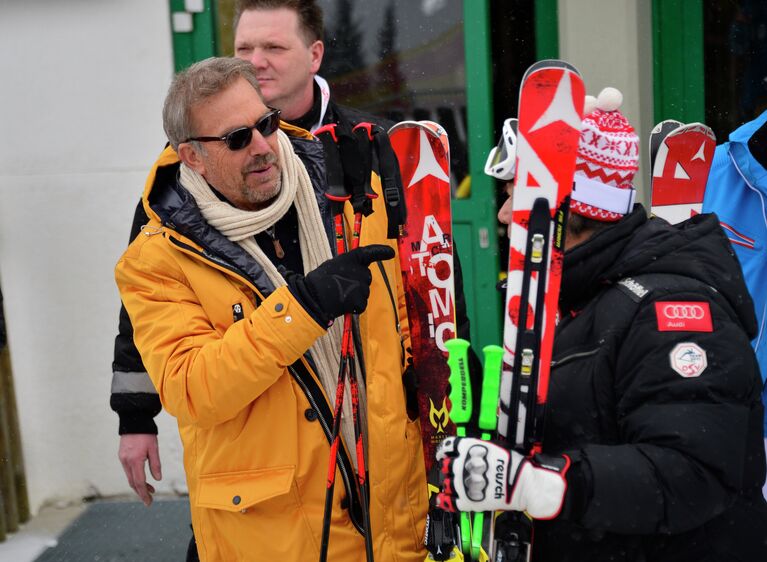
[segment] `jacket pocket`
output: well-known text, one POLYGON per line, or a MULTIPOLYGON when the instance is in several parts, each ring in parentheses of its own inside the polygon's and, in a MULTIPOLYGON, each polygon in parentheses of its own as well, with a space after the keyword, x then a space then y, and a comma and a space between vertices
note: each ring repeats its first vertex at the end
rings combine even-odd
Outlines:
POLYGON ((286 495, 290 492, 294 480, 295 466, 283 466, 262 469, 207 475, 200 477, 196 503, 197 507, 234 512, 238 512, 275 497, 286 495))
POLYGON ((218 562, 266 560, 298 561, 297 552, 314 559, 319 553, 319 538, 314 535, 301 501, 294 478, 295 466, 290 465, 243 471, 205 475, 201 477, 197 486, 198 493, 192 509, 196 511, 195 534, 201 559, 218 562), (281 542, 274 542, 275 537, 279 537, 281 542))
POLYGON ((734 227, 720 219, 720 224, 731 244, 747 248, 753 250, 757 249, 758 245, 755 237, 748 235, 741 231, 735 229, 734 227))

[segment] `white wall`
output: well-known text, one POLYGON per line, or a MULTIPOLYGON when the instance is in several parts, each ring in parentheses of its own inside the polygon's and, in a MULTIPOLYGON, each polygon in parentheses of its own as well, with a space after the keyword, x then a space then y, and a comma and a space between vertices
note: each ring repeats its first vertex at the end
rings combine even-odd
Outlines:
POLYGON ((649 199, 647 189, 649 185, 647 148, 650 131, 653 125, 652 40, 652 27, 651 2, 644 0, 559 0, 560 57, 576 66, 583 76, 587 93, 596 96, 605 86, 617 87, 624 94, 624 102, 621 110, 640 135, 640 169, 635 179, 635 185, 639 188, 641 200, 646 203, 649 199))
MULTIPOLYGON (((92 493, 108 495, 130 492, 117 459, 117 417, 108 407, 112 355, 119 303, 112 270, 127 241, 132 215, 148 169, 165 142, 161 124, 161 104, 173 73, 168 3, 160 0, 67 0, 0 0, 0 269, 32 511, 47 501, 73 499, 92 493)), ((174 420, 163 414, 160 431, 164 477, 161 492, 184 487, 180 447, 174 420)))

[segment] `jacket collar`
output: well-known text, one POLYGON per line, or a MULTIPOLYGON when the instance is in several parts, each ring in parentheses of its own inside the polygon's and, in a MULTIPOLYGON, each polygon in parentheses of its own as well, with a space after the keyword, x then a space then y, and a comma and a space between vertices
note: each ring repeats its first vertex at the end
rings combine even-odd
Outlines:
POLYGON ((745 180, 753 187, 759 190, 762 194, 767 195, 767 170, 754 158, 749 150, 748 143, 754 133, 767 123, 767 111, 765 111, 758 118, 746 123, 734 131, 729 136, 728 151, 734 163, 745 180))
POLYGON ((647 221, 646 213, 642 205, 636 205, 633 211, 615 224, 595 234, 589 239, 565 252, 560 295, 560 306, 563 312, 568 313, 581 308, 610 282, 604 277, 610 266, 616 262, 628 244, 634 231, 647 221))
POLYGON ((715 214, 701 214, 676 225, 671 225, 663 219, 655 218, 648 220, 644 208, 638 204, 632 213, 613 225, 565 253, 560 299, 561 311, 565 314, 582 309, 601 291, 624 278, 645 274, 663 274, 684 277, 698 282, 700 287, 710 287, 725 298, 750 337, 757 331, 752 299, 749 294, 737 259, 715 214))

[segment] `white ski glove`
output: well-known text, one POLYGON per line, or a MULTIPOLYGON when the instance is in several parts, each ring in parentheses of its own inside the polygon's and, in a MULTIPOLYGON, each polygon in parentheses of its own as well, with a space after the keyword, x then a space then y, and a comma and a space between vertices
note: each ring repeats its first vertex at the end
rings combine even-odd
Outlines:
POLYGON ((447 437, 439 446, 435 457, 441 462, 442 491, 437 498, 438 506, 449 511, 476 512, 502 510, 526 511, 534 519, 553 519, 560 513, 567 488, 566 473, 570 465, 570 459, 566 456, 535 455, 530 459, 514 451, 510 451, 490 442, 471 438, 447 437))

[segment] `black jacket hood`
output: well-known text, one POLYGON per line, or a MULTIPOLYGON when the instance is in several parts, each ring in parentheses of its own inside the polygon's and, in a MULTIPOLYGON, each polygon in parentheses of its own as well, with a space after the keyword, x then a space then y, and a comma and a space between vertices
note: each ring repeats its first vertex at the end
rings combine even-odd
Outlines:
POLYGON ((560 304, 564 312, 579 310, 602 289, 624 278, 649 273, 673 274, 695 279, 721 293, 727 300, 750 337, 754 337, 757 331, 757 324, 752 301, 747 289, 739 262, 715 214, 702 214, 676 225, 672 225, 656 216, 648 220, 644 207, 636 205, 633 211, 613 226, 597 233, 591 239, 565 252, 560 304))

